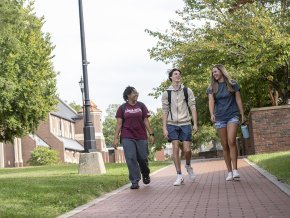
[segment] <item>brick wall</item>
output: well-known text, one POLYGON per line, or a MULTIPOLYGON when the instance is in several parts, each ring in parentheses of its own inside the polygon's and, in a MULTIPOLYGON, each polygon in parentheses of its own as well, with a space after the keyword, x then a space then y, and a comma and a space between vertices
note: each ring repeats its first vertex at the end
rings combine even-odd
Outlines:
POLYGON ((290 150, 290 105, 282 105, 284 106, 266 107, 262 108, 252 109, 250 113, 250 141, 251 147, 247 154, 256 153, 265 153, 290 150))
POLYGON ((156 151, 155 156, 155 160, 158 161, 164 161, 165 159, 164 149, 163 149, 159 151, 156 151))
POLYGON ((114 154, 115 156, 114 161, 115 159, 115 163, 125 163, 126 161, 125 162, 125 157, 124 153, 123 148, 121 148, 119 147, 117 151, 116 149, 114 154))
POLYGON ((37 135, 44 141, 51 146, 51 148, 58 151, 59 152, 59 156, 62 162, 66 161, 65 160, 64 152, 65 152, 64 146, 62 142, 54 135, 50 132, 50 127, 48 122, 41 122, 41 123, 38 128, 36 132, 37 135))
POLYGON ((65 162, 68 163, 74 163, 78 164, 79 162, 79 160, 80 152, 69 150, 65 150, 65 162))
POLYGON ((15 158, 14 147, 12 143, 8 142, 9 143, 4 144, 4 167, 15 167, 15 158))
POLYGON ((104 163, 109 163, 110 162, 109 153, 108 151, 103 151, 101 152, 103 159, 104 163))
POLYGON ((31 152, 36 148, 36 142, 28 135, 26 136, 21 139, 22 141, 22 152, 23 164, 24 166, 28 166, 29 164, 27 163, 31 156, 31 152))
POLYGON ((75 120, 75 134, 83 134, 84 120, 82 119, 77 119, 79 120, 75 120))
POLYGON ((96 132, 102 132, 101 117, 102 116, 101 112, 97 112, 91 111, 91 116, 92 122, 94 126, 96 132))
MULTIPOLYGON (((102 152, 106 150, 105 138, 104 138, 102 130, 101 117, 101 112, 99 111, 91 111, 91 120, 93 124, 95 129, 95 133, 96 147, 98 152, 102 152)), ((75 121, 75 138, 80 144, 84 145, 83 134, 84 119, 80 119, 75 121)))

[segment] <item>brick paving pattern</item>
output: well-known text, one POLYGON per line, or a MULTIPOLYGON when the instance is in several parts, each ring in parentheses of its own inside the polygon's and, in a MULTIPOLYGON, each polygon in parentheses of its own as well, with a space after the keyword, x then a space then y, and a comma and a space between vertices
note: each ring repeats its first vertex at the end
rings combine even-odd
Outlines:
POLYGON ((225 178, 227 174, 224 160, 202 161, 192 162, 193 169, 197 175, 196 182, 191 182, 188 177, 183 165, 182 171, 185 177, 185 184, 181 186, 173 186, 176 176, 175 169, 173 165, 159 172, 151 177, 152 182, 148 185, 144 185, 140 181, 140 190, 134 190, 126 189, 99 202, 78 213, 70 216, 74 218, 97 217, 138 217, 142 218, 149 217, 153 218, 158 217, 199 217, 213 218, 216 217, 233 217, 237 218, 242 217, 248 218, 262 217, 280 218, 290 217, 290 197, 279 189, 244 160, 239 159, 238 164, 241 177, 240 181, 230 181, 226 182, 225 178))

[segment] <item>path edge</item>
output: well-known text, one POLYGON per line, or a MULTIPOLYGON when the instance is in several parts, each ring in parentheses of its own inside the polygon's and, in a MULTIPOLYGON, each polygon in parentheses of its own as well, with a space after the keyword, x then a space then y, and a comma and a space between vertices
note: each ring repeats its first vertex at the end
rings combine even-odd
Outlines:
POLYGON ((276 176, 273 175, 268 172, 262 168, 258 166, 257 165, 246 158, 243 158, 248 164, 254 168, 260 173, 264 176, 275 185, 282 191, 290 197, 290 186, 287 184, 279 181, 276 176))

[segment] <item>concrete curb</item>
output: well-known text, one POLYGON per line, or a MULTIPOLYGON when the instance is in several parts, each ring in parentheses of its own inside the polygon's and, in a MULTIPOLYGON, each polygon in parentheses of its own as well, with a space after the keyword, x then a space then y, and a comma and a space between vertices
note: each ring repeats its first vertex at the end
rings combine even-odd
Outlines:
POLYGON ((246 158, 243 158, 248 164, 254 168, 269 180, 275 185, 282 191, 290 197, 290 186, 288 184, 280 182, 276 177, 260 167, 250 161, 246 158))
MULTIPOLYGON (((131 187, 131 183, 129 183, 109 193, 103 195, 89 202, 74 209, 73 210, 59 216, 56 218, 67 218, 79 213, 84 210, 106 199, 110 198, 110 197, 115 195, 131 187)), ((156 171, 149 175, 152 176, 163 170, 164 170, 171 166, 172 164, 169 165, 160 169, 156 171)))

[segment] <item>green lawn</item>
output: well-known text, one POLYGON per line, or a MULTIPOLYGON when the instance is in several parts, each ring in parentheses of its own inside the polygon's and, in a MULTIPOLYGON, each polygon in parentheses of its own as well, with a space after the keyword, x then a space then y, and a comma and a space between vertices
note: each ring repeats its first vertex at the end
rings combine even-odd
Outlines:
MULTIPOLYGON (((47 166, 35 167, 0 169, 0 217, 55 217, 73 209, 94 199, 99 196, 116 189, 128 183, 128 172, 126 164, 105 164, 107 173, 103 175, 78 175, 78 165, 69 165, 47 166)), ((171 164, 171 162, 151 162, 150 166, 151 172, 171 164)))
POLYGON ((280 181, 287 183, 290 185, 290 151, 285 151, 287 152, 280 152, 264 154, 260 154, 248 156, 248 159, 277 177, 280 181))

